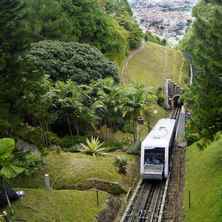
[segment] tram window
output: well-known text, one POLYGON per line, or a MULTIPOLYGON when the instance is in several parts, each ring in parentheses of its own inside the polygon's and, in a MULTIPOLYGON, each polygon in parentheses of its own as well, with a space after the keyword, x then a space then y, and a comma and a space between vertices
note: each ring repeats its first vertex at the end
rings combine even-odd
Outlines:
POLYGON ((164 164, 164 148, 154 148, 156 149, 151 149, 145 150, 144 159, 144 164, 146 165, 150 164, 155 165, 164 164))

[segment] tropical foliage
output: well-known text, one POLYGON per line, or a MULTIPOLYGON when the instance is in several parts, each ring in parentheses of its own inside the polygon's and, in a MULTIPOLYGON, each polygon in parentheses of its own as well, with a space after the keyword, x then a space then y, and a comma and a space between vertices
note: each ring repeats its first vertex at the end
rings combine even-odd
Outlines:
POLYGON ((0 178, 3 178, 4 180, 13 178, 20 174, 30 175, 34 172, 39 169, 39 168, 42 164, 42 160, 40 154, 34 153, 32 153, 28 151, 24 151, 16 149, 15 140, 11 138, 1 138, 0 141, 0 178))
POLYGON ((15 160, 13 152, 15 151, 15 142, 13 139, 7 138, 2 138, 4 139, 0 139, 0 177, 7 178, 5 179, 10 179, 15 177, 19 174, 21 174, 24 170, 24 168, 17 165, 15 160))
POLYGON ((81 151, 87 154, 94 156, 102 155, 104 154, 105 148, 103 148, 103 144, 105 143, 99 141, 99 139, 94 137, 91 137, 91 139, 86 139, 86 144, 81 144, 82 148, 81 151))

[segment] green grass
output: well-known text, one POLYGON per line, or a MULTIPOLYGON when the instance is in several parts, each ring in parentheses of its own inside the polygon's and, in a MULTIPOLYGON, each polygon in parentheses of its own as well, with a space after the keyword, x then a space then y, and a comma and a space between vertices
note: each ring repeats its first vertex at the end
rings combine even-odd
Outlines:
POLYGON ((95 218, 99 211, 101 211, 105 206, 105 202, 109 195, 103 192, 99 192, 99 205, 97 208, 96 191, 51 191, 51 192, 40 189, 25 189, 26 196, 15 204, 15 211, 17 219, 24 219, 21 221, 34 222, 74 222, 91 222, 96 221, 95 218))
POLYGON ((165 47, 154 43, 149 43, 145 45, 144 49, 137 54, 130 60, 126 69, 124 73, 122 73, 122 78, 123 82, 139 82, 143 83, 148 86, 158 88, 159 86, 163 86, 165 79, 168 78, 175 80, 178 84, 183 84, 187 71, 187 63, 182 54, 179 50, 172 48, 165 47))
POLYGON ((113 182, 118 182, 122 184, 125 188, 129 188, 134 181, 137 174, 136 167, 136 157, 134 156, 118 152, 109 154, 102 156, 95 157, 80 153, 68 153, 62 152, 58 153, 53 151, 48 154, 46 158, 46 166, 40 171, 34 175, 30 177, 21 177, 15 180, 13 185, 17 187, 36 188, 43 188, 44 174, 49 173, 53 186, 56 188, 60 187, 64 185, 70 185, 82 182, 90 178, 96 178, 113 182), (123 155, 126 156, 129 161, 129 175, 120 175, 117 171, 113 164, 115 156, 119 156, 123 155))
POLYGON ((13 182, 15 187, 20 190, 25 190, 25 198, 13 204, 17 219, 24 219, 24 221, 35 222, 73 222, 93 222, 99 211, 104 208, 108 195, 108 194, 101 191, 99 195, 100 205, 98 208, 96 202, 96 195, 95 191, 58 190, 48 191, 44 190, 44 173, 49 173, 51 182, 54 188, 57 188, 64 185, 70 185, 78 183, 91 178, 96 178, 113 182, 119 182, 127 189, 134 183, 138 174, 136 157, 134 156, 119 152, 112 153, 105 156, 94 157, 80 153, 70 153, 50 151, 46 158, 46 164, 43 169, 34 175, 27 177, 22 177, 18 178, 13 182), (115 156, 126 156, 129 162, 128 171, 127 175, 120 175, 113 164, 115 156))
POLYGON ((184 196, 185 222, 217 222, 222 221, 222 170, 222 136, 219 140, 215 141, 208 146, 204 151, 199 151, 195 144, 188 148, 186 156, 186 180, 184 196), (191 207, 189 210, 188 193, 191 190, 191 207))

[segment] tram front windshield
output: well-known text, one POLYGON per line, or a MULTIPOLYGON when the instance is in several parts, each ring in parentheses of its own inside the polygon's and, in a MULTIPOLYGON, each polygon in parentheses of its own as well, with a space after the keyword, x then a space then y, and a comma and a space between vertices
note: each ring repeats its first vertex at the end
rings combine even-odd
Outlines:
POLYGON ((156 148, 152 149, 149 149, 145 150, 144 163, 146 165, 157 165, 164 164, 164 148, 156 148))

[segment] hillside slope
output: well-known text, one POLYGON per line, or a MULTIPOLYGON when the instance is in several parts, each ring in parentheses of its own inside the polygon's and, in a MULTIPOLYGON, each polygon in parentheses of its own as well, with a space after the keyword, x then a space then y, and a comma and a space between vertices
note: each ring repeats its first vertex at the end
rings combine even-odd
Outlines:
POLYGON ((168 48, 154 43, 149 43, 144 45, 144 47, 140 50, 127 62, 127 66, 123 69, 122 78, 122 82, 142 82, 146 85, 151 86, 156 88, 163 85, 166 78, 174 79, 178 83, 183 84, 185 77, 185 73, 187 73, 187 64, 185 59, 180 51, 172 48, 168 48))
POLYGON ((215 141, 208 146, 204 151, 200 151, 195 144, 187 149, 186 160, 186 182, 184 196, 185 218, 185 222, 217 222, 222 221, 222 215, 221 211, 222 207, 222 201, 221 197, 222 193, 222 174, 221 170, 222 166, 222 135, 219 140, 215 141), (189 207, 189 190, 191 193, 191 204, 189 209, 189 207))

